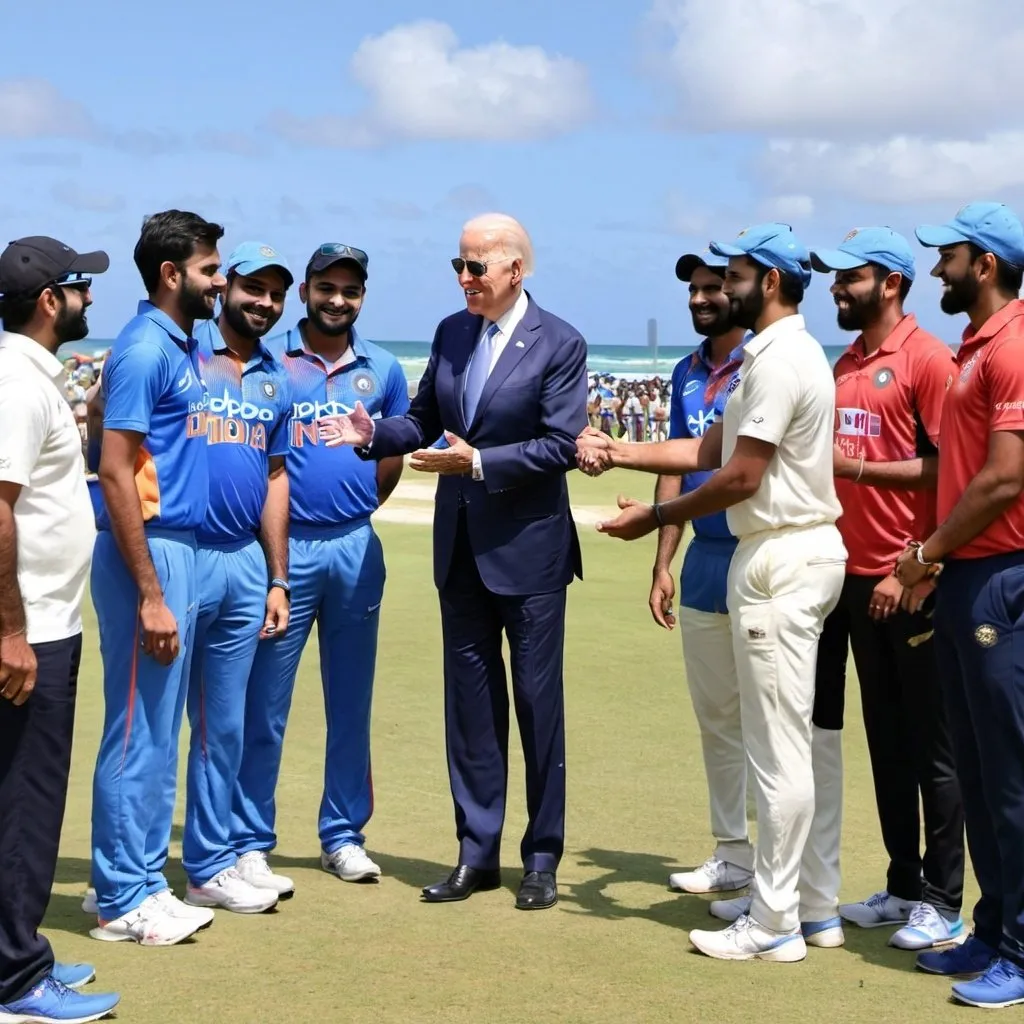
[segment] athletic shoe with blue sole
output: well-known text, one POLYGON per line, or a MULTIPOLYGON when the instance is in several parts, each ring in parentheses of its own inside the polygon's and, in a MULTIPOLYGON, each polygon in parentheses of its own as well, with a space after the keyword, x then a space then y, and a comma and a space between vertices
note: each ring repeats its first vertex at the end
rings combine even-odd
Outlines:
POLYGON ((916 959, 917 968, 927 973, 949 977, 975 978, 987 971, 997 956, 997 951, 971 934, 961 945, 939 951, 920 953, 916 959))
POLYGON ((827 920, 816 922, 802 922, 801 927, 801 932, 804 938, 806 945, 821 948, 838 948, 843 946, 845 942, 845 936, 842 918, 837 916, 827 920))
POLYGON ((71 990, 48 976, 26 995, 20 999, 0 1006, 0 1024, 85 1024, 105 1017, 119 1004, 120 996, 116 994, 85 994, 71 990))
POLYGON ((56 962, 50 976, 59 983, 72 990, 79 990, 94 980, 96 976, 95 968, 90 964, 68 964, 56 962))
POLYGON ((971 1006, 983 1008, 1002 1008, 1024 1003, 1024 969, 1005 958, 997 958, 981 977, 971 981, 960 982, 952 986, 952 997, 959 1002, 971 1006))

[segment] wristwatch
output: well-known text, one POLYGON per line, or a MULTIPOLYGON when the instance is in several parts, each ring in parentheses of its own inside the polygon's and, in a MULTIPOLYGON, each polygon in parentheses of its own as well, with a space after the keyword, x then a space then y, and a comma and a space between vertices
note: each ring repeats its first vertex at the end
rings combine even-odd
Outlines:
POLYGON ((268 589, 279 588, 290 598, 290 586, 288 582, 280 578, 273 578, 270 582, 268 589))

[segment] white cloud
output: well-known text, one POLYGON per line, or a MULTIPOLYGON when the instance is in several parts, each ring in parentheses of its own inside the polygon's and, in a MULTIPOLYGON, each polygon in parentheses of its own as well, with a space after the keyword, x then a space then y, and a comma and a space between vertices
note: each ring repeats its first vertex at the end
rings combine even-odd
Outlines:
POLYGON ((764 164, 772 178, 785 187, 815 180, 831 191, 878 203, 901 204, 950 200, 958 205, 975 198, 1001 199, 1006 192, 1024 189, 1024 130, 992 134, 978 141, 935 140, 899 135, 877 144, 798 140, 770 142, 764 164))
POLYGON ((1024 90, 1024 21, 1019 0, 986 0, 975 5, 955 0, 707 0, 653 0, 651 31, 662 33, 661 71, 677 86, 681 117, 702 128, 800 136, 881 138, 898 131, 934 135, 962 125, 965 133, 1019 125, 1017 96, 1024 90))
POLYGON ((19 139, 51 137, 87 137, 95 134, 95 126, 88 112, 79 104, 65 97, 48 81, 36 78, 0 78, 0 137, 19 139))
POLYGON ((269 118, 269 127, 288 140, 310 145, 349 147, 377 145, 392 140, 451 140, 516 141, 553 137, 573 129, 588 120, 594 109, 587 69, 575 59, 549 54, 539 46, 515 46, 502 41, 462 48, 452 27, 438 21, 421 21, 395 27, 381 35, 364 39, 351 59, 350 74, 369 96, 366 110, 354 115, 327 114, 306 118, 279 110, 269 118))
POLYGON ((116 212, 124 209, 125 201, 123 196, 86 188, 72 181, 60 181, 51 188, 51 196, 57 201, 75 210, 94 212, 116 212))
POLYGON ((760 215, 764 220, 771 221, 791 222, 809 218, 814 215, 815 205, 813 198, 807 195, 799 194, 773 196, 763 202, 760 209, 760 215))

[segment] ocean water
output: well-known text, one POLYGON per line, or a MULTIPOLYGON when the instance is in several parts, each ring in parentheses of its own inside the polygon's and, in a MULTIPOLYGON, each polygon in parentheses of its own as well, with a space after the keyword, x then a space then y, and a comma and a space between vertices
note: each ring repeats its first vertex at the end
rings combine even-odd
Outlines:
MULTIPOLYGON (((669 377, 678 360, 692 353, 695 346, 675 346, 659 347, 656 359, 653 352, 644 346, 616 345, 609 346, 591 345, 588 349, 588 368, 591 373, 634 379, 646 379, 656 376, 669 377)), ((376 341, 397 358, 408 380, 412 383, 418 382, 426 367, 431 343, 422 341, 376 341)), ((63 359, 75 354, 93 357, 106 351, 112 343, 109 339, 90 339, 86 341, 68 344, 58 351, 58 357, 63 359)), ((844 350, 844 346, 825 346, 824 350, 831 364, 835 363, 844 350)))

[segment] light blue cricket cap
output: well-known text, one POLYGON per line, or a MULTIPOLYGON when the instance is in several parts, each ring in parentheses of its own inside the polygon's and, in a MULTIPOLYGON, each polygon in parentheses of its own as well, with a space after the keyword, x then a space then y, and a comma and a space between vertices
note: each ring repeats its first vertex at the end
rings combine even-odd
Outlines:
POLYGON ((812 266, 817 271, 825 273, 858 268, 870 263, 880 265, 891 272, 899 273, 912 282, 915 276, 915 260, 909 242, 900 234, 886 226, 875 226, 854 229, 847 235, 837 249, 815 249, 810 254, 812 266))
POLYGON ((916 235, 921 244, 927 247, 941 247, 970 242, 986 252, 990 252, 1016 268, 1024 268, 1024 226, 1016 214, 1005 204, 990 202, 974 202, 962 207, 950 222, 940 226, 927 225, 916 228, 916 235))
POLYGON ((242 243, 232 251, 224 267, 224 273, 232 272, 244 276, 252 275, 270 267, 279 268, 285 275, 286 287, 290 287, 294 281, 294 277, 284 256, 268 245, 253 240, 242 243))
POLYGON ((789 273, 799 279, 806 288, 811 280, 810 254, 789 225, 773 222, 753 226, 742 231, 730 245, 712 241, 709 246, 712 253, 725 257, 748 256, 764 266, 789 273))

